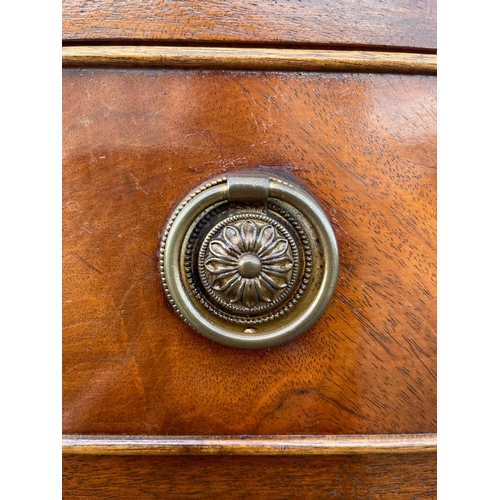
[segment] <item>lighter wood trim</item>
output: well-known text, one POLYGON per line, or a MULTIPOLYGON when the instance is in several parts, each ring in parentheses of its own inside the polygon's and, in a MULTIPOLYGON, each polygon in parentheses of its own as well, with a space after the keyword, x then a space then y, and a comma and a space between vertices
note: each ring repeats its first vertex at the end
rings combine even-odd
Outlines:
POLYGON ((347 435, 325 436, 179 436, 172 437, 160 436, 127 436, 69 435, 63 436, 63 454, 115 455, 313 455, 392 454, 435 452, 437 448, 437 434, 403 435, 347 435))
POLYGON ((387 52, 287 49, 227 48, 169 47, 147 46, 67 46, 62 49, 63 66, 161 67, 182 68, 207 68, 257 70, 332 71, 380 72, 385 73, 429 74, 437 74, 437 56, 432 54, 422 54, 387 52))

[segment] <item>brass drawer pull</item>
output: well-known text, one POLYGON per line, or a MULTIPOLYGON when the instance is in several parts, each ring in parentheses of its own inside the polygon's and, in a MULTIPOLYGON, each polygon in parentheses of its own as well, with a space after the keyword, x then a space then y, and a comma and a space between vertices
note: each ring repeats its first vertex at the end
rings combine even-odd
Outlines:
POLYGON ((187 324, 201 334, 224 345, 242 348, 262 348, 280 344, 297 336, 310 327, 324 311, 332 296, 337 282, 339 259, 335 235, 325 214, 316 201, 298 183, 261 171, 255 170, 212 180, 192 191, 176 208, 166 224, 162 234, 160 252, 160 269, 164 290, 171 305, 187 324))

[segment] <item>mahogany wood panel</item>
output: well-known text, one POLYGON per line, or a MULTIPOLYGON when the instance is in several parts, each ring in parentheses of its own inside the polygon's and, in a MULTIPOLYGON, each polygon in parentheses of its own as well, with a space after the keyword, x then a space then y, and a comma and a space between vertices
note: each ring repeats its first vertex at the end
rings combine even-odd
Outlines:
POLYGON ((65 433, 173 435, 422 433, 436 431, 436 265, 435 242, 436 192, 435 77, 430 76, 139 69, 66 69, 63 76, 63 169, 63 320, 64 324, 63 427, 65 433), (186 192, 209 177, 262 163, 298 180, 320 200, 331 220, 339 243, 341 266, 337 290, 323 317, 307 332, 285 345, 258 351, 246 351, 220 346, 191 331, 165 304, 157 267, 158 236, 169 213, 186 192))
POLYGON ((268 500, 319 498, 366 499, 390 498, 405 499, 436 499, 436 460, 434 454, 418 455, 315 457, 191 457, 145 457, 65 456, 63 460, 63 497, 75 500, 98 499, 115 500, 170 499, 191 498, 200 499, 214 498, 246 499, 263 498, 268 500))
POLYGON ((193 0, 151 0, 146 3, 140 0, 98 0, 90 2, 83 0, 63 0, 63 41, 108 41, 188 43, 291 44, 312 44, 328 46, 368 46, 436 50, 436 0, 388 0, 380 3, 369 0, 306 0, 249 2, 245 0, 206 0, 202 2, 193 0))

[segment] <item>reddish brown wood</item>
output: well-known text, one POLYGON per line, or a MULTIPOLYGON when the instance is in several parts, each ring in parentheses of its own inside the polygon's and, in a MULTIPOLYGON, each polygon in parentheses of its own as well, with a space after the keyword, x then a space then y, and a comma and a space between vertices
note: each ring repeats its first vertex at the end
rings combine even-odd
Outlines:
POLYGON ((66 433, 106 433, 191 435, 216 434, 323 434, 436 432, 436 382, 435 223, 436 209, 435 78, 428 76, 333 74, 254 73, 237 71, 69 69, 64 71, 63 285, 64 301, 64 413, 63 428, 66 433), (332 220, 339 243, 342 264, 336 295, 322 318, 305 334, 282 346, 254 352, 222 347, 194 333, 165 305, 157 267, 158 236, 171 209, 188 190, 212 176, 263 163, 296 178, 320 200, 332 220))
POLYGON ((432 50, 436 50, 436 0, 388 0, 380 3, 369 0, 340 0, 308 1, 295 0, 284 2, 234 0, 229 3, 222 0, 205 0, 201 2, 192 0, 150 1, 146 4, 139 0, 99 0, 90 2, 82 0, 63 0, 63 41, 119 41, 176 43, 183 42, 199 43, 280 44, 311 44, 327 46, 386 47, 432 50))
POLYGON ((141 457, 65 456, 63 462, 63 498, 78 500, 101 498, 111 500, 131 500, 193 498, 197 499, 218 498, 260 498, 268 500, 320 498, 365 499, 391 498, 404 499, 436 499, 436 460, 434 454, 421 455, 317 457, 141 457))

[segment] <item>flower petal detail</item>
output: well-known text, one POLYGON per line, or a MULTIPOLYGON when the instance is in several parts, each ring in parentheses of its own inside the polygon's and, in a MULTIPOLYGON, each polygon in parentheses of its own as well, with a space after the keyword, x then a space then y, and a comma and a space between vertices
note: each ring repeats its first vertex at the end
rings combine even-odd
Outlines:
POLYGON ((233 252, 234 255, 238 256, 242 254, 241 239, 238 230, 232 226, 228 226, 223 229, 222 236, 225 242, 233 252))
POLYGON ((267 225, 260 230, 256 245, 254 251, 257 254, 262 254, 269 246, 274 241, 275 237, 275 230, 273 226, 267 225))
POLYGON ((248 220, 243 223, 241 230, 241 238, 242 236, 241 244, 246 252, 254 250, 257 236, 257 229, 255 224, 252 220, 248 220))
POLYGON ((246 279, 244 285, 243 293, 241 300, 244 305, 248 308, 252 308, 258 303, 259 299, 258 294, 256 288, 256 283, 254 279, 246 279))
POLYGON ((268 257, 264 259, 261 260, 262 264, 265 265, 281 265, 284 263, 288 262, 292 262, 293 264, 293 258, 288 254, 284 254, 286 255, 279 256, 275 258, 273 257, 268 257))
POLYGON ((283 276, 279 275, 277 276, 273 276, 269 273, 262 271, 260 277, 267 285, 276 290, 280 290, 286 288, 287 284, 287 280, 283 276))
POLYGON ((237 269, 236 264, 233 262, 228 263, 227 260, 223 260, 217 257, 213 257, 205 260, 205 268, 211 273, 215 274, 219 274, 231 271, 235 272, 237 269))
POLYGON ((239 275, 236 271, 232 273, 228 273, 224 276, 219 276, 213 281, 212 286, 216 291, 223 292, 229 289, 236 281, 240 279, 239 275))
POLYGON ((216 240, 209 243, 210 251, 216 256, 229 263, 236 263, 237 257, 233 255, 233 253, 223 242, 216 240))
POLYGON ((210 281, 213 282, 215 282, 215 280, 222 279, 234 275, 232 274, 237 274, 239 275, 236 270, 229 270, 231 271, 222 272, 224 273, 214 274, 214 275, 210 281))
POLYGON ((238 274, 238 279, 234 281, 231 285, 225 292, 224 296, 226 300, 230 303, 234 303, 240 301, 243 292, 244 282, 238 274))
POLYGON ((263 268, 264 270, 284 275, 288 273, 293 267, 293 263, 290 258, 281 259, 281 262, 271 263, 264 263, 263 268))
POLYGON ((276 258, 283 255, 287 250, 289 246, 288 242, 282 238, 277 240, 276 240, 264 251, 260 254, 261 259, 266 260, 269 258, 276 258))
POLYGON ((270 302, 274 299, 275 293, 274 289, 270 286, 263 280, 261 276, 259 276, 258 280, 259 282, 257 286, 257 291, 259 298, 261 301, 266 303, 270 302))

